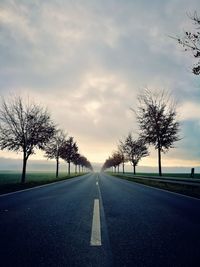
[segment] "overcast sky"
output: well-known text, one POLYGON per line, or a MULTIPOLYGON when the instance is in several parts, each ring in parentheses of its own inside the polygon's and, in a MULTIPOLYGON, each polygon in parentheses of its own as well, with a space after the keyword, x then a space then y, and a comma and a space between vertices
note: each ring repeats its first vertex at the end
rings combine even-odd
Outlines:
MULTIPOLYGON (((119 139, 123 139, 128 133, 137 131, 136 120, 129 107, 136 107, 138 93, 144 88, 169 90, 178 102, 179 118, 181 125, 181 135, 183 139, 176 144, 176 148, 171 150, 163 158, 163 166, 200 166, 200 77, 192 75, 191 68, 194 61, 193 57, 183 51, 169 35, 175 36, 182 35, 184 30, 189 30, 194 28, 186 13, 192 13, 196 10, 200 12, 200 5, 199 0, 112 0, 78 0, 32 0, 0 0, 0 95, 5 97, 14 93, 28 97, 48 108, 55 122, 70 135, 74 136, 82 153, 92 162, 103 162, 116 148, 119 139)), ((151 148, 151 155, 143 160, 140 164, 155 166, 157 162, 155 150, 151 148)), ((3 151, 0 156, 15 158, 21 156, 3 151)), ((42 159, 42 153, 38 153, 31 158, 42 159)))

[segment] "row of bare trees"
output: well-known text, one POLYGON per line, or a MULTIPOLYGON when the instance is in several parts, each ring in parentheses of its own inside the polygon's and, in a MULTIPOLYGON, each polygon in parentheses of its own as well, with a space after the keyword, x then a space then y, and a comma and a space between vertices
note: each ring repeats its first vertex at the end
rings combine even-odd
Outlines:
POLYGON ((91 170, 93 169, 89 161, 83 156, 79 154, 77 145, 74 141, 72 137, 67 138, 66 134, 61 130, 57 129, 57 128, 51 119, 48 111, 39 105, 32 102, 24 103, 22 97, 14 97, 8 100, 2 99, 0 110, 0 149, 6 149, 11 151, 22 152, 23 156, 23 165, 22 170, 21 183, 25 183, 27 162, 30 156, 35 153, 35 149, 43 149, 47 158, 56 159, 56 177, 58 177, 59 171, 59 162, 60 158, 64 160, 68 163, 68 175, 70 175, 70 164, 74 162, 77 172, 77 165, 79 169, 85 167, 91 170))
POLYGON ((113 167, 114 168, 114 172, 118 171, 119 173, 119 168, 120 164, 122 164, 122 168, 123 174, 125 171, 125 167, 124 167, 126 162, 130 162, 133 167, 133 173, 136 174, 136 167, 141 159, 142 158, 148 156, 149 154, 147 147, 143 139, 140 137, 136 139, 130 132, 127 137, 126 137, 124 141, 120 141, 120 143, 118 146, 118 150, 113 153, 112 156, 107 159, 104 164, 102 168, 103 172, 105 169, 113 167))
MULTIPOLYGON (((119 171, 119 165, 122 164, 123 171, 124 173, 124 163, 129 160, 133 166, 135 174, 135 168, 142 157, 149 155, 147 148, 148 145, 153 145, 158 152, 158 161, 159 175, 162 175, 161 160, 161 154, 162 152, 166 153, 171 147, 172 149, 174 143, 180 139, 178 135, 180 123, 176 119, 176 108, 172 100, 164 92, 152 94, 148 89, 143 94, 138 97, 139 102, 138 109, 134 110, 140 130, 138 139, 134 139, 130 133, 123 142, 121 141, 117 152, 114 152, 112 156, 107 159, 103 165, 102 170, 113 167, 114 167, 115 171, 117 166, 119 171)), ((200 75, 200 17, 196 11, 192 14, 188 14, 188 16, 194 24, 194 29, 191 31, 184 31, 183 36, 171 37, 177 41, 184 49, 184 51, 192 53, 192 54, 196 61, 192 69, 193 74, 200 75)))
POLYGON ((169 94, 162 91, 152 92, 146 88, 143 93, 138 96, 138 105, 136 110, 132 109, 135 113, 139 128, 138 138, 134 138, 132 134, 128 134, 125 140, 119 142, 118 150, 111 155, 105 162, 102 168, 103 171, 109 168, 114 167, 115 173, 117 167, 119 172, 119 165, 122 164, 124 174, 124 163, 128 161, 132 164, 134 174, 136 174, 136 167, 141 159, 149 155, 148 148, 151 144, 158 152, 158 163, 159 175, 162 176, 161 157, 162 152, 166 153, 169 149, 173 147, 174 142, 180 140, 178 135, 179 129, 179 123, 176 119, 176 105, 173 100, 169 94))
POLYGON ((82 168, 82 172, 84 167, 92 171, 92 167, 91 163, 87 160, 87 158, 82 155, 78 152, 78 147, 76 142, 75 142, 73 137, 66 138, 66 134, 61 130, 56 130, 53 136, 44 148, 47 158, 56 160, 56 178, 58 177, 59 173, 59 169, 60 159, 62 159, 66 161, 68 165, 68 175, 70 175, 71 168, 71 164, 72 162, 75 166, 75 172, 76 174, 79 170, 79 174, 82 168))

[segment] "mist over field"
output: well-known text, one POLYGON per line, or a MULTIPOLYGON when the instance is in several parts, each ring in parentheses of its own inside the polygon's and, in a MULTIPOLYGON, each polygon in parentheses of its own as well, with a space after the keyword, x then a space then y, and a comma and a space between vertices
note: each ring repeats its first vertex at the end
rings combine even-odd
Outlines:
MULTIPOLYGON (((28 171, 35 171, 42 172, 40 171, 49 172, 55 172, 55 161, 53 160, 32 160, 30 159, 28 163, 27 170, 28 171)), ((0 158, 0 172, 5 171, 14 171, 21 172, 22 163, 20 159, 12 159, 0 158)), ((166 173, 190 173, 191 169, 189 166, 187 167, 163 167, 163 172, 166 173)), ((140 172, 157 173, 158 169, 157 167, 142 166, 138 166, 137 168, 137 172, 140 172)), ((102 166, 102 163, 93 163, 92 165, 94 169, 94 171, 100 171, 102 166)), ((60 165, 60 171, 63 172, 67 172, 67 165, 63 160, 60 165)), ((125 167, 125 171, 130 172, 132 171, 132 166, 126 163, 125 167)), ((200 167, 196 167, 194 171, 200 173, 200 167)), ((74 166, 72 166, 72 173, 74 170, 74 166)), ((121 167, 120 170, 121 172, 121 167)))

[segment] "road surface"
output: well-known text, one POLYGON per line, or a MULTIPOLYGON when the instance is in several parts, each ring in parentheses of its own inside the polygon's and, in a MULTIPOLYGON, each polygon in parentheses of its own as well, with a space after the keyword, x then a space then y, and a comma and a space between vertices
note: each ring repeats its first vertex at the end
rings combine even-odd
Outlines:
POLYGON ((153 188, 106 175, 94 173, 46 186, 3 196, 0 197, 0 266, 22 266, 40 266, 106 266, 163 266, 200 266, 200 200, 153 188))

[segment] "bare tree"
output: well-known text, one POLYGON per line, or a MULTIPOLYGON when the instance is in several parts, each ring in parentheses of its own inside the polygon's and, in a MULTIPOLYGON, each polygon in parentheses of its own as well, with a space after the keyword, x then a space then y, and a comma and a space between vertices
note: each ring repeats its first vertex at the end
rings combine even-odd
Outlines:
POLYGON ((120 141, 120 144, 118 146, 118 150, 121 155, 122 165, 122 169, 123 175, 125 172, 125 162, 129 161, 128 160, 125 154, 124 147, 124 145, 123 141, 120 141))
POLYGON ((54 125, 51 120, 48 112, 38 105, 32 103, 24 104, 21 97, 16 97, 6 102, 3 98, 0 109, 0 148, 19 152, 19 151, 23 153, 23 166, 21 179, 21 183, 25 183, 27 161, 30 155, 34 154, 34 149, 36 148, 43 149, 48 141, 53 136, 55 129, 54 125))
POLYGON ((61 155, 62 147, 64 146, 66 139, 66 135, 63 131, 58 129, 59 130, 56 130, 54 134, 47 144, 44 149, 46 154, 46 157, 50 159, 56 159, 56 178, 58 178, 59 170, 59 162, 61 155))
POLYGON ((115 151, 112 155, 112 156, 107 159, 103 165, 101 170, 103 171, 108 168, 114 167, 115 172, 116 174, 116 169, 118 166, 118 174, 119 172, 119 165, 123 162, 123 158, 121 153, 119 151, 115 151))
POLYGON ((159 175, 162 176, 161 159, 161 152, 166 152, 173 147, 174 142, 180 140, 178 135, 179 129, 179 123, 176 119, 176 106, 169 95, 163 92, 165 91, 159 92, 152 92, 147 89, 138 97, 139 103, 138 110, 134 112, 136 112, 137 120, 139 124, 142 139, 145 140, 146 143, 151 144, 158 150, 158 157, 159 175))
POLYGON ((122 158, 121 153, 120 153, 117 151, 115 151, 112 155, 113 165, 116 173, 116 168, 118 168, 118 174, 119 172, 119 166, 122 162, 122 158))
POLYGON ((64 159, 68 164, 68 175, 70 175, 70 165, 72 161, 73 163, 74 158, 78 151, 78 147, 76 143, 75 141, 74 143, 73 137, 69 137, 65 142, 62 147, 61 150, 61 154, 60 154, 62 159, 64 159))
POLYGON ((125 140, 123 147, 125 153, 128 160, 129 160, 133 167, 133 173, 136 174, 136 167, 141 159, 149 155, 147 147, 144 140, 142 138, 134 139, 132 135, 130 133, 125 140))
POLYGON ((83 171, 84 166, 85 167, 87 162, 87 158, 85 156, 81 155, 80 158, 79 163, 79 165, 82 169, 82 173, 83 171))
POLYGON ((80 172, 80 168, 82 168, 82 173, 83 171, 84 166, 87 169, 91 171, 93 171, 93 168, 91 164, 85 156, 78 154, 80 153, 75 153, 72 161, 74 163, 75 167, 75 173, 77 173, 77 168, 79 165, 79 174, 80 172))
POLYGON ((106 169, 114 167, 114 161, 112 157, 110 157, 107 159, 106 160, 103 165, 101 169, 101 171, 105 171, 106 169))
POLYGON ((191 19, 195 26, 195 28, 193 32, 189 31, 185 31, 183 37, 172 37, 172 38, 177 40, 179 44, 183 47, 185 51, 190 52, 191 52, 195 59, 196 57, 197 61, 194 65, 192 69, 192 72, 196 75, 200 75, 200 18, 197 13, 195 11, 193 15, 188 15, 190 19, 191 19))
POLYGON ((79 161, 79 163, 82 168, 82 173, 83 171, 83 169, 84 167, 91 171, 93 171, 93 168, 91 164, 85 156, 80 156, 79 161))
POLYGON ((75 173, 77 173, 77 166, 80 165, 80 154, 78 153, 77 152, 74 156, 73 161, 74 166, 75 164, 75 173))
POLYGON ((93 171, 93 168, 91 162, 87 160, 86 165, 85 166, 88 170, 93 171))

